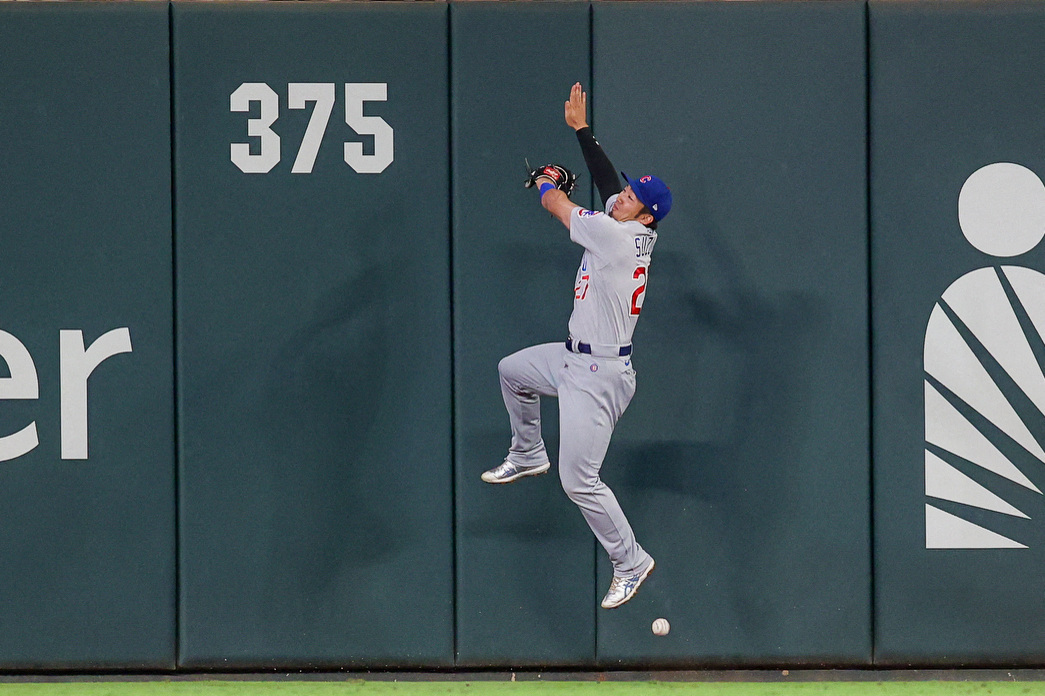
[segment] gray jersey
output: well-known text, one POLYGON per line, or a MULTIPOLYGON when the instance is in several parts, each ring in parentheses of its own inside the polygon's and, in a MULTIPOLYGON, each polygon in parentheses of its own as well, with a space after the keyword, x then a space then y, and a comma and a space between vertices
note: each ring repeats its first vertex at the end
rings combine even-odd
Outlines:
POLYGON ((540 397, 553 396, 559 398, 559 476, 568 497, 578 505, 589 526, 610 557, 616 578, 649 573, 654 559, 642 548, 612 491, 599 476, 614 427, 635 394, 636 378, 630 355, 619 356, 619 348, 630 343, 645 294, 651 253, 657 234, 637 221, 617 222, 609 214, 617 195, 607 201, 606 213, 575 208, 570 215, 570 238, 585 248, 575 286, 575 303, 568 327, 575 342, 591 344, 591 355, 568 351, 563 341, 528 347, 502 359, 498 365, 502 394, 512 427, 512 442, 504 464, 483 476, 491 475, 505 467, 510 470, 548 471, 550 463, 541 432, 540 397))
POLYGON ((656 232, 637 221, 619 222, 609 214, 617 195, 608 198, 605 212, 575 209, 571 215, 570 238, 585 249, 576 277, 574 307, 569 323, 569 331, 574 340, 597 346, 622 346, 630 344, 646 291, 651 253, 657 238, 656 232))

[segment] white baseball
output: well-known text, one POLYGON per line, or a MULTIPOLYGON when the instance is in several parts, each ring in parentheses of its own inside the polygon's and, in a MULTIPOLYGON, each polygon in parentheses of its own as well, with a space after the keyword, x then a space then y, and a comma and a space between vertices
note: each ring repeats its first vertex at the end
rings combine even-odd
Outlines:
POLYGON ((670 630, 670 624, 665 618, 657 618, 652 624, 652 632, 658 636, 664 636, 668 634, 670 630))

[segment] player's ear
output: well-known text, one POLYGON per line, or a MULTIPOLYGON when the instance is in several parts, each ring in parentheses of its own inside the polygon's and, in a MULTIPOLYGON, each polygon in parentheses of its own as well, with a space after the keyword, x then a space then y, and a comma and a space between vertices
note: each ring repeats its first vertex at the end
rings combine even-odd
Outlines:
POLYGON ((651 213, 640 213, 636 218, 639 222, 645 226, 648 226, 654 222, 655 220, 651 213))

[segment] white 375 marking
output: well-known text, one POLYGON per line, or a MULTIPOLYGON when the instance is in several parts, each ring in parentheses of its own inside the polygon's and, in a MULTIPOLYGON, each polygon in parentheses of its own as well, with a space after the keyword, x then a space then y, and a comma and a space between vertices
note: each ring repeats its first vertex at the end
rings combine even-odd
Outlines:
MULTIPOLYGON (((259 153, 252 155, 250 142, 231 143, 230 159, 243 173, 269 173, 281 160, 281 137, 271 129, 279 116, 279 96, 267 83, 242 83, 230 96, 230 111, 235 112, 250 112, 252 102, 260 105, 259 117, 247 119, 247 135, 260 145, 259 153)), ((363 144, 359 142, 344 142, 344 161, 359 174, 377 174, 383 172, 394 160, 394 130, 382 117, 362 115, 364 102, 387 101, 387 83, 345 83, 345 123, 360 135, 372 135, 374 139, 374 153, 368 155, 363 153, 363 144)), ((335 102, 335 85, 331 83, 288 83, 288 108, 305 109, 309 101, 315 104, 292 168, 292 174, 311 173, 335 102)))

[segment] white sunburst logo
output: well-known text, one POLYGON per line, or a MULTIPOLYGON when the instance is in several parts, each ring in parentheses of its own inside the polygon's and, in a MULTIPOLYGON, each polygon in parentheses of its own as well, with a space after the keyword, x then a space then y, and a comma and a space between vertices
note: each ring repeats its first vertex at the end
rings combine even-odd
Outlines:
MULTIPOLYGON (((1027 548, 1021 525, 1031 518, 1023 511, 1039 506, 1042 492, 1032 479, 1042 482, 1045 466, 1045 377, 1042 366, 1045 356, 1045 274, 1026 267, 999 263, 966 273, 945 291, 931 312, 924 343, 925 443, 926 549, 1004 549, 1027 548)), ((966 181, 958 197, 958 219, 963 234, 974 248, 993 257, 1006 258, 1028 253, 1045 238, 1045 185, 1033 171, 1014 163, 994 163, 977 170, 966 181)))

